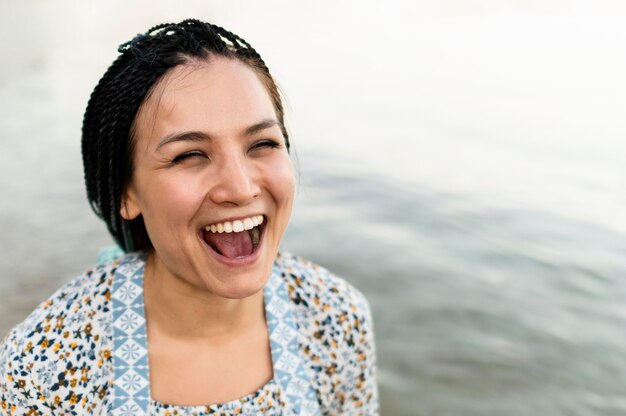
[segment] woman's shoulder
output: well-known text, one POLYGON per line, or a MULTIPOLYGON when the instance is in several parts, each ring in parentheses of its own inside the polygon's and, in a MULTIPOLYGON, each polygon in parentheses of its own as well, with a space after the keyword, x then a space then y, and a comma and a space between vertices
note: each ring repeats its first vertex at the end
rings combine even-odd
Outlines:
POLYGON ((306 259, 287 253, 281 253, 278 258, 281 273, 287 288, 288 295, 294 307, 295 318, 299 329, 312 343, 319 344, 328 350, 337 349, 352 349, 357 348, 366 340, 373 340, 373 323, 369 304, 363 293, 344 279, 337 276, 325 268, 306 259))
POLYGON ((93 268, 74 278, 61 287, 46 300, 41 303, 28 315, 26 319, 12 329, 6 338, 19 337, 23 340, 40 334, 59 335, 63 335, 63 329, 67 329, 68 325, 74 324, 93 316, 93 311, 108 311, 113 277, 117 264, 108 264, 93 268))
POLYGON ((335 275, 323 267, 300 257, 282 253, 278 258, 289 297, 294 305, 293 309, 299 333, 305 338, 301 344, 308 363, 309 370, 323 408, 333 414, 370 415, 378 414, 378 395, 376 381, 376 366, 373 325, 369 304, 361 292, 345 280, 335 275))
POLYGON ((350 283, 321 266, 306 259, 283 251, 278 257, 278 262, 291 299, 296 305, 303 306, 312 313, 328 314, 328 313, 357 315, 362 319, 369 318, 369 305, 364 295, 350 283))
MULTIPOLYGON (((15 406, 15 408, 50 412, 51 407, 63 406, 62 401, 82 400, 86 395, 88 381, 97 373, 103 377, 110 359, 111 330, 110 326, 111 290, 117 264, 112 263, 96 267, 76 277, 64 285, 49 298, 40 304, 26 319, 11 330, 0 345, 0 402, 5 406, 15 406), (49 398, 50 402, 43 403, 42 397, 49 398)), ((77 403, 67 404, 74 407, 77 403)))

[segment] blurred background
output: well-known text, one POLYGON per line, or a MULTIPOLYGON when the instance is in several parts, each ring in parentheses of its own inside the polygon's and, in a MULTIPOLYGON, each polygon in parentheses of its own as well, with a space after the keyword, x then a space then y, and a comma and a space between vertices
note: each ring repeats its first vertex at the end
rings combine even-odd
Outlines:
POLYGON ((129 1, 1 0, 0 9, 0 338, 63 283, 93 265, 99 248, 112 243, 103 225, 92 213, 85 199, 80 152, 80 121, 90 92, 116 55, 117 46, 155 24, 192 17, 213 21, 248 39, 262 55, 286 94, 290 129, 300 171, 298 201, 283 248, 323 264, 361 289, 370 301, 375 319, 382 415, 534 415, 626 415, 626 4, 619 0, 550 0, 276 1, 129 1))

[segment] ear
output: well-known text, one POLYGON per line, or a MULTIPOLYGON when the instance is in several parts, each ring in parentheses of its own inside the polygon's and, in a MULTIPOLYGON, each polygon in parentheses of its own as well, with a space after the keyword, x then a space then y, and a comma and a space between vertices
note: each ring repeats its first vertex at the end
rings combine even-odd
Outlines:
POLYGON ((138 217, 141 213, 141 209, 139 205, 137 197, 136 192, 132 184, 129 184, 126 189, 122 195, 121 205, 120 210, 120 214, 122 218, 128 221, 132 220, 138 217))

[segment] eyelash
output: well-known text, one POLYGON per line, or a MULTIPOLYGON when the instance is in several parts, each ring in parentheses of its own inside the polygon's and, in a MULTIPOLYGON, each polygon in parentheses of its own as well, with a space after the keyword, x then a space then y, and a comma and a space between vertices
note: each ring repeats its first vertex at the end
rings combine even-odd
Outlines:
POLYGON ((191 151, 179 155, 175 157, 172 161, 172 164, 176 164, 181 162, 191 157, 199 156, 203 156, 205 155, 201 152, 197 151, 191 151))
POLYGON ((251 148, 251 150, 263 147, 269 147, 273 149, 281 147, 280 143, 274 140, 266 139, 267 140, 262 140, 254 144, 251 148))

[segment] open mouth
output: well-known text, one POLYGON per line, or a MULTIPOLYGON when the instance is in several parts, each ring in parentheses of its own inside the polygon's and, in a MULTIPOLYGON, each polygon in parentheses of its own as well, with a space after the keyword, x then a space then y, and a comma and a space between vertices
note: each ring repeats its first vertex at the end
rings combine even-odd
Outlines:
POLYGON ((256 250, 261 240, 265 226, 264 216, 260 215, 256 215, 238 220, 212 224, 205 227, 202 231, 202 236, 206 244, 219 255, 232 259, 243 259, 253 254, 256 250))

